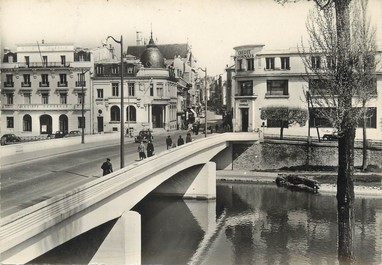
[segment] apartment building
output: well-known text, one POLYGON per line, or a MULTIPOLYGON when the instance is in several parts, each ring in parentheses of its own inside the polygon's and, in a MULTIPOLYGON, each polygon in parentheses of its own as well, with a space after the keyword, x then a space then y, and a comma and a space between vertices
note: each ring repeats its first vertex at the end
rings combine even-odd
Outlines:
MULTIPOLYGON (((297 49, 271 50, 266 50, 262 44, 256 45, 246 45, 235 47, 235 74, 233 78, 234 98, 234 131, 256 131, 260 129, 269 134, 278 135, 280 130, 280 121, 274 120, 262 120, 260 116, 262 108, 271 106, 292 107, 300 107, 305 108, 310 111, 306 97, 306 91, 311 90, 311 80, 316 77, 308 75, 303 61, 297 49)), ((368 138, 382 140, 382 72, 377 68, 377 78, 376 80, 377 94, 366 103, 370 114, 366 122, 368 138)), ((318 127, 321 134, 333 132, 333 129, 328 121, 322 118, 317 117, 314 119, 311 118, 304 126, 292 125, 283 130, 285 135, 307 136, 310 127, 310 135, 316 136, 316 127, 318 127)), ((311 57, 315 60, 317 68, 324 60, 317 55, 311 57)), ((356 132, 356 138, 362 139, 362 129, 358 128, 356 132)))
POLYGON ((92 66, 91 51, 87 49, 77 48, 72 44, 41 43, 18 45, 15 53, 5 48, 1 68, 1 121, 0 125, 1 134, 14 133, 20 136, 34 136, 44 134, 50 134, 60 131, 67 132, 80 129, 84 126, 85 133, 91 133, 91 106, 92 95, 90 74, 92 66))

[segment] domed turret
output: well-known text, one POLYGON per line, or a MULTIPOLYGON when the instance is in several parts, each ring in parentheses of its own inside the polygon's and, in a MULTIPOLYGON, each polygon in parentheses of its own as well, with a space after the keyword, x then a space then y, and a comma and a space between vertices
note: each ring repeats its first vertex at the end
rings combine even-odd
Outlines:
POLYGON ((146 49, 142 54, 140 58, 143 66, 146 68, 165 68, 164 58, 157 46, 156 46, 151 33, 151 37, 149 43, 146 47, 146 49))

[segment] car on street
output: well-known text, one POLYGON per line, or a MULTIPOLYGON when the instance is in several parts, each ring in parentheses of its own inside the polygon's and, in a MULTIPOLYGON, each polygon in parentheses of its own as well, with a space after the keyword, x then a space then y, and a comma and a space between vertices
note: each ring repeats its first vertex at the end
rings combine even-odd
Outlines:
POLYGON ((1 144, 1 145, 5 145, 11 143, 21 142, 21 138, 17 136, 14 134, 4 134, 1 138, 0 140, 1 144))
POLYGON ((150 130, 148 129, 143 129, 143 131, 142 129, 136 137, 135 135, 135 141, 136 143, 140 143, 141 141, 146 142, 150 141, 148 140, 153 140, 153 137, 150 130))
POLYGON ((67 132, 61 131, 57 131, 53 134, 49 134, 48 137, 48 138, 53 139, 58 138, 62 138, 66 136, 67 134, 67 132))
POLYGON ((69 133, 64 136, 64 137, 68 137, 81 136, 81 131, 77 130, 73 130, 75 131, 70 131, 69 133))
POLYGON ((338 134, 338 132, 334 131, 336 132, 332 132, 331 134, 324 134, 323 136, 323 140, 330 141, 337 141, 339 137, 338 134))

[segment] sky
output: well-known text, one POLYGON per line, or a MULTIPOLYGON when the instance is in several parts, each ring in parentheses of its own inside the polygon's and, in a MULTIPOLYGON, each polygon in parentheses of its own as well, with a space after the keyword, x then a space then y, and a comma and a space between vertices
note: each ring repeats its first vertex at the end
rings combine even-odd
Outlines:
MULTIPOLYGON (((295 47, 301 43, 301 39, 307 40, 305 23, 309 11, 313 6, 312 1, 301 1, 283 6, 272 0, 156 0, 0 0, 0 27, 2 49, 6 47, 15 50, 17 44, 42 42, 49 43, 72 43, 78 47, 92 48, 101 46, 104 39, 110 35, 118 39, 123 35, 125 51, 129 45, 136 45, 136 32, 141 31, 144 38, 150 38, 151 28, 157 44, 189 43, 196 58, 198 66, 203 68, 207 67, 208 75, 214 76, 224 73, 226 65, 232 63, 233 47, 248 44, 264 44, 266 49, 281 49, 295 47)), ((378 42, 382 44, 382 0, 370 0, 372 22, 377 26, 378 42)), ((109 40, 119 52, 119 45, 109 40)))

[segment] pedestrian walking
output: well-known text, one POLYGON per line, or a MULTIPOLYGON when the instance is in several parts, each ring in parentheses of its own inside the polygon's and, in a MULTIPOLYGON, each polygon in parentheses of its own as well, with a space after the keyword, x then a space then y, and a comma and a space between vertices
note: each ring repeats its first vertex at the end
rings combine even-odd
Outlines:
POLYGON ((166 139, 167 150, 169 150, 172 146, 172 140, 170 136, 170 134, 166 139))
POLYGON ((147 145, 147 157, 150 157, 154 155, 154 146, 151 140, 149 140, 149 143, 147 145))
POLYGON ((180 146, 184 144, 184 140, 180 134, 177 142, 177 145, 180 146))
POLYGON ((191 134, 189 133, 187 133, 186 139, 186 143, 192 142, 191 134))
POLYGON ((143 141, 141 141, 138 147, 139 159, 142 160, 146 158, 146 154, 145 151, 146 149, 144 144, 143 141))
POLYGON ((112 165, 110 161, 110 158, 107 158, 105 162, 102 164, 101 168, 103 171, 103 176, 104 176, 112 172, 113 172, 112 165))

